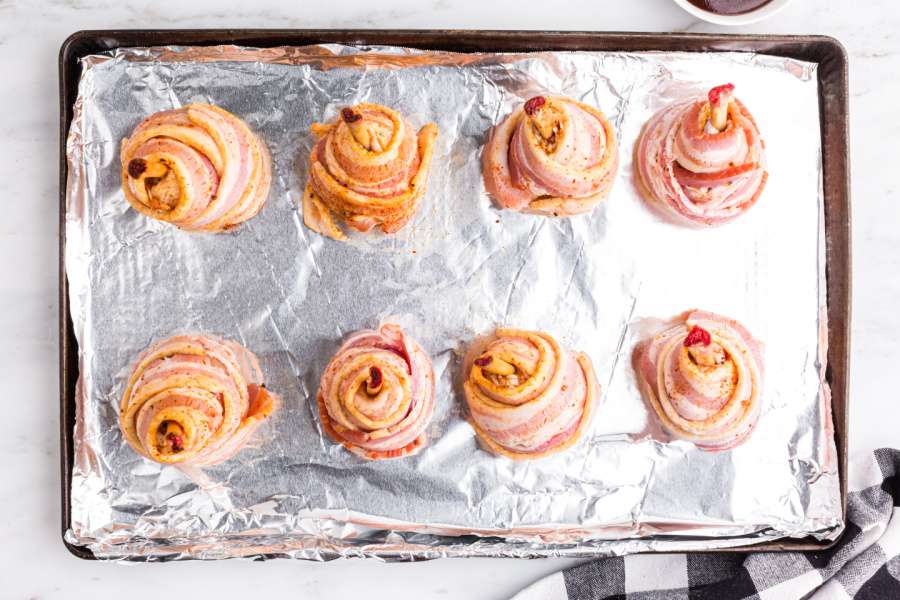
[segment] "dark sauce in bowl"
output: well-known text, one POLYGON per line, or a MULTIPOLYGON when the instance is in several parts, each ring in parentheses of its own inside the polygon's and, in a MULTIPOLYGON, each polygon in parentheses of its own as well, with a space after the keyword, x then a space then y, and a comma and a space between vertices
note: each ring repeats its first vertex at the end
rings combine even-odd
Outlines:
POLYGON ((735 15, 747 13, 768 4, 772 0, 687 0, 692 4, 697 7, 712 13, 724 15, 735 15))

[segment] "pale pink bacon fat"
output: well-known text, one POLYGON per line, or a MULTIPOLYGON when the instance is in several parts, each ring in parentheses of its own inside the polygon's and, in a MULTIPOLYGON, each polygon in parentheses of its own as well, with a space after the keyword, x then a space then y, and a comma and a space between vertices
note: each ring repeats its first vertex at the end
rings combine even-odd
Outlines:
POLYGON ((136 452, 149 459, 166 464, 205 465, 219 463, 233 456, 246 442, 257 428, 274 410, 277 400, 264 386, 262 372, 255 355, 235 342, 227 341, 204 335, 179 335, 155 343, 138 357, 133 367, 120 404, 119 424, 126 440, 136 452))
POLYGON ((377 226, 385 233, 393 233, 404 227, 414 214, 424 194, 438 130, 435 124, 429 123, 416 132, 408 121, 396 111, 382 105, 364 103, 342 109, 338 118, 327 124, 314 124, 312 130, 320 138, 310 154, 309 180, 301 203, 306 227, 340 241, 346 237, 336 221, 340 221, 354 229, 366 232, 377 226))
POLYGON ((590 211, 609 194, 618 166, 618 150, 614 129, 602 112, 581 102, 559 96, 537 96, 516 109, 494 128, 483 151, 483 173, 486 189, 499 205, 506 208, 544 215, 569 216, 590 211))
POLYGON ((320 418, 325 432, 333 439, 358 456, 371 460, 398 458, 413 455, 426 444, 426 429, 433 415, 435 403, 435 380, 431 360, 422 348, 397 325, 388 322, 376 330, 362 330, 351 335, 332 358, 322 375, 317 396, 320 418))
POLYGON ((635 365, 642 392, 663 426, 674 437, 692 442, 704 450, 725 450, 742 443, 754 429, 761 411, 761 394, 763 383, 763 368, 762 345, 737 321, 709 312, 697 310, 683 314, 672 326, 639 345, 635 353, 635 365))
POLYGON ((256 215, 265 203, 271 183, 271 162, 267 146, 239 118, 220 108, 205 104, 192 104, 182 108, 155 113, 140 123, 129 138, 123 139, 121 147, 122 185, 125 196, 132 207, 147 216, 171 223, 185 230, 218 232, 232 228, 256 215))
POLYGON ((732 95, 733 85, 714 87, 706 99, 694 100, 675 104, 659 111, 644 127, 635 150, 636 170, 639 187, 649 203, 663 215, 678 223, 696 226, 714 226, 729 222, 743 214, 758 201, 767 180, 764 145, 756 124, 746 107, 732 95))
POLYGON ((590 420, 599 390, 590 360, 586 355, 564 350, 554 338, 546 333, 504 328, 498 330, 486 343, 474 345, 466 357, 464 390, 471 422, 482 442, 494 453, 518 460, 535 459, 565 450, 577 442, 590 420))

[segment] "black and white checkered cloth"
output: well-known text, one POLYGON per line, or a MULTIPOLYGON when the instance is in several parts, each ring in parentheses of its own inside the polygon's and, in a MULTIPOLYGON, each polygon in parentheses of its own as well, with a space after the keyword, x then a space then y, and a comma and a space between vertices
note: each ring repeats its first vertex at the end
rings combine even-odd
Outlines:
POLYGON ((637 555, 600 559, 548 576, 517 594, 512 600, 658 600, 662 599, 713 600, 751 599, 768 600, 810 599, 815 600, 900 600, 900 450, 881 449, 867 456, 866 464, 855 464, 851 472, 847 528, 840 541, 831 549, 816 553, 682 554, 637 555))

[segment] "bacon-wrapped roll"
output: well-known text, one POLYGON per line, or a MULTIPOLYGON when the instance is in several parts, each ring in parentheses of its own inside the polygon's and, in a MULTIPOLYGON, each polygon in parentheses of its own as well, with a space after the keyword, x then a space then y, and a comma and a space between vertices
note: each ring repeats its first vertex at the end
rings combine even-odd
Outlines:
POLYGON ((535 96, 514 111, 492 132, 483 152, 483 173, 486 189, 502 207, 544 215, 569 216, 590 211, 609 194, 618 166, 618 151, 615 131, 602 112, 581 102, 559 96, 535 96))
POLYGON ((397 458, 412 455, 425 445, 426 431, 434 412, 435 380, 431 360, 418 343, 395 324, 384 324, 377 330, 361 330, 351 335, 333 357, 322 375, 317 396, 318 408, 324 431, 333 439, 355 454, 369 460, 397 458))
POLYGON ((232 228, 253 217, 260 211, 268 196, 271 180, 271 163, 267 146, 239 118, 220 108, 205 104, 191 104, 182 108, 156 113, 145 119, 121 145, 122 185, 125 196, 131 206, 144 215, 171 223, 185 230, 217 232, 232 228))
POLYGON ((638 185, 650 205, 675 222, 696 226, 715 226, 733 220, 748 210, 760 197, 768 176, 765 166, 764 144, 756 124, 746 107, 733 96, 734 85, 729 84, 711 89, 707 98, 675 104, 660 111, 645 125, 636 147, 635 156, 638 185))
POLYGON ((413 215, 424 193, 438 129, 434 123, 427 124, 416 133, 408 121, 397 112, 383 105, 363 103, 342 110, 340 116, 331 123, 313 125, 312 132, 320 138, 311 153, 308 182, 303 196, 302 207, 306 226, 321 234, 340 240, 346 237, 336 222, 335 217, 356 230, 367 231, 378 225, 384 233, 394 233, 403 227, 413 215))
POLYGON ((464 389, 471 423, 482 442, 494 453, 518 460, 534 459, 564 450, 575 444, 589 422, 599 389, 590 359, 584 354, 567 351, 551 336, 545 333, 514 329, 501 328, 485 343, 476 345, 468 352, 464 367, 465 376, 464 389))
POLYGON ((273 411, 277 399, 264 388, 262 371, 255 355, 235 342, 221 340, 205 335, 179 335, 155 343, 139 356, 133 367, 120 404, 119 424, 127 442, 142 456, 161 463, 201 465, 214 464, 228 459, 239 450, 256 429, 273 411))
POLYGON ((754 428, 760 413, 763 376, 762 345, 738 322, 709 312, 694 310, 679 317, 676 324, 639 345, 635 354, 637 375, 642 392, 658 416, 664 428, 675 437, 689 441, 706 450, 726 450, 743 442, 754 428))

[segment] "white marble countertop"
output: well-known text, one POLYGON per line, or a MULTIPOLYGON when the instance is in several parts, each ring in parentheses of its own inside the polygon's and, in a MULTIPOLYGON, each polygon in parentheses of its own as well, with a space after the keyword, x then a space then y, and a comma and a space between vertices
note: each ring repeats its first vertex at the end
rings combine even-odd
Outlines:
MULTIPOLYGON (((723 29, 696 21, 668 0, 555 0, 550 11, 520 0, 406 0, 305 2, 217 0, 157 0, 152 3, 103 0, 0 0, 0 197, 9 210, 0 228, 2 311, 0 318, 0 392, 7 415, 0 440, 0 455, 8 457, 0 483, 0 598, 107 598, 238 597, 351 598, 505 598, 537 578, 572 563, 564 560, 523 561, 476 559, 394 564, 355 560, 320 564, 295 561, 186 563, 127 566, 81 561, 68 554, 59 537, 57 310, 58 126, 57 53, 67 34, 80 29, 193 27, 574 29, 714 32, 723 29)), ((736 32, 829 34, 844 42, 851 55, 854 277, 851 457, 879 446, 900 446, 895 403, 888 376, 900 363, 900 312, 896 308, 900 290, 900 203, 891 161, 900 132, 895 103, 900 99, 900 11, 893 0, 873 0, 863 3, 798 0, 771 21, 732 30, 736 32)))

